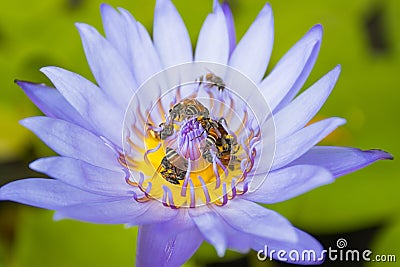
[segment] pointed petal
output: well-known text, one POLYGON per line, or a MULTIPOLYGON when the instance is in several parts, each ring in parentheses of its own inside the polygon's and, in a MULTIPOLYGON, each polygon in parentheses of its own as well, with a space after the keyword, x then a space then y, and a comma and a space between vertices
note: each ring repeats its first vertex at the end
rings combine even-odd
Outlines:
POLYGON ((129 52, 130 48, 127 40, 128 38, 126 30, 126 26, 122 17, 114 8, 107 4, 102 3, 101 6, 101 12, 103 24, 104 31, 107 39, 114 47, 125 60, 129 56, 129 52))
POLYGON ((245 254, 243 253, 248 253, 251 249, 255 236, 241 231, 236 229, 222 219, 220 219, 221 224, 224 229, 225 235, 226 240, 227 238, 227 246, 231 249, 239 252, 245 254))
POLYGON ((80 34, 87 59, 92 72, 98 84, 111 99, 118 105, 125 110, 128 105, 129 101, 137 87, 137 84, 128 66, 125 61, 118 52, 104 37, 99 34, 97 30, 87 24, 77 23, 76 26, 78 29, 80 34))
POLYGON ((119 8, 119 12, 104 3, 102 9, 103 22, 107 38, 110 42, 120 53, 128 64, 132 73, 133 73, 136 81, 139 86, 154 74, 162 70, 161 63, 159 57, 152 41, 146 29, 125 9, 119 8))
POLYGON ((6 200, 18 202, 24 204, 47 209, 56 210, 68 205, 73 205, 78 203, 99 201, 112 199, 103 196, 89 193, 67 185, 59 181, 53 179, 35 178, 28 178, 26 179, 18 180, 7 184, 0 188, 0 200, 6 200))
POLYGON ((139 85, 140 85, 153 75, 162 70, 162 66, 159 57, 152 41, 147 31, 143 25, 136 21, 130 13, 124 9, 120 8, 121 16, 122 14, 126 26, 127 34, 126 38, 129 45, 129 62, 132 67, 133 72, 139 85))
POLYGON ((123 224, 136 225, 156 223, 168 220, 170 220, 176 216, 177 211, 173 210, 165 210, 165 207, 156 201, 151 201, 143 203, 136 202, 132 196, 128 198, 122 198, 105 201, 101 201, 88 203, 81 203, 64 207, 58 210, 56 217, 57 219, 62 218, 69 218, 82 221, 94 223, 117 224, 123 224))
POLYGON ((237 230, 247 234, 268 238, 276 238, 281 240, 292 241, 292 242, 296 240, 296 236, 293 230, 293 226, 283 217, 274 211, 266 209, 255 203, 240 198, 231 199, 224 207, 215 207, 214 211, 220 215, 227 223, 237 230))
POLYGON ((254 192, 249 192, 242 197, 253 202, 270 203, 274 203, 284 201, 290 199, 307 192, 317 187, 330 183, 334 181, 332 174, 327 170, 321 167, 309 165, 297 165, 268 173, 266 178, 263 174, 252 178, 255 179, 264 179, 264 180, 260 185, 254 192))
POLYGON ((319 41, 314 48, 311 53, 304 68, 294 84, 293 85, 290 90, 282 100, 278 107, 277 106, 276 111, 280 110, 282 108, 292 101, 292 100, 297 94, 303 86, 307 79, 314 66, 318 56, 320 49, 322 41, 322 26, 320 25, 315 25, 308 33, 315 34, 317 39, 319 39, 319 41))
POLYGON ((122 138, 122 127, 125 108, 116 106, 101 90, 92 83, 79 75, 56 67, 45 67, 40 70, 46 75, 65 98, 81 115, 85 120, 91 123, 99 135, 104 136, 111 140, 116 145, 121 146, 122 138))
POLYGON ((273 17, 271 8, 268 3, 261 11, 256 19, 242 38, 233 52, 229 61, 229 65, 237 69, 250 78, 254 82, 258 84, 264 75, 268 65, 272 50, 273 44, 273 17))
POLYGON ((274 116, 274 120, 276 129, 276 140, 280 140, 290 135, 303 127, 312 119, 322 106, 328 97, 336 82, 340 72, 340 66, 338 66, 327 74, 308 89, 274 116))
POLYGON ((320 265, 324 260, 326 252, 322 246, 315 238, 308 234, 296 228, 295 229, 298 238, 297 242, 292 243, 279 241, 280 240, 261 239, 257 239, 253 241, 253 249, 258 252, 257 255, 259 257, 263 257, 263 255, 272 256, 273 259, 280 261, 301 265, 320 265))
POLYGON ((203 236, 204 236, 205 240, 214 246, 219 256, 223 257, 227 248, 227 242, 228 242, 221 219, 211 210, 206 206, 204 207, 200 207, 193 209, 189 209, 189 213, 193 221, 203 236))
POLYGON ((121 168, 113 152, 102 140, 92 133, 78 126, 59 119, 44 117, 32 117, 21 120, 21 124, 32 131, 51 148, 57 153, 61 155, 81 160, 97 166, 101 166, 113 170, 120 170, 121 168))
POLYGON ((229 44, 228 31, 224 13, 218 1, 214 1, 214 13, 208 15, 201 29, 196 47, 195 58, 196 61, 207 61, 214 62, 227 65, 229 54, 229 44))
POLYGON ((154 15, 154 28, 153 26, 154 43, 159 55, 164 68, 183 63, 193 61, 192 48, 189 35, 182 19, 178 12, 170 0, 157 0, 154 15))
POLYGON ((309 151, 299 158, 291 163, 290 165, 309 164, 320 166, 328 170, 336 177, 344 175, 365 167, 373 163, 378 160, 389 159, 393 159, 393 156, 384 151, 375 149, 367 150, 361 150, 356 148, 344 147, 317 146, 310 149, 309 151))
POLYGON ((229 52, 229 56, 233 52, 236 46, 236 34, 233 16, 230 8, 228 2, 223 2, 222 7, 223 11, 225 15, 228 32, 229 40, 229 48, 230 46, 229 52))
POLYGON ((15 81, 24 91, 27 95, 32 101, 46 116, 60 119, 76 124, 89 130, 91 130, 91 125, 87 123, 77 111, 66 100, 58 91, 54 88, 49 87, 42 84, 37 84, 29 82, 21 81, 15 81))
POLYGON ((203 237, 191 221, 191 220, 185 211, 181 211, 179 215, 171 221, 155 224, 143 225, 139 226, 139 232, 136 259, 136 264, 138 267, 157 266, 171 267, 180 266, 188 260, 194 253, 203 241, 203 237))
POLYGON ((125 179, 126 175, 122 170, 120 171, 110 170, 105 168, 92 165, 80 160, 66 157, 50 157, 48 158, 42 158, 35 161, 30 164, 30 168, 34 170, 45 174, 72 186, 79 188, 86 191, 98 194, 112 196, 126 197, 132 195, 132 188, 127 184, 125 179))
POLYGON ((322 36, 322 27, 318 25, 310 30, 304 37, 291 48, 277 64, 271 72, 261 83, 259 87, 266 99, 272 111, 274 111, 280 102, 282 102, 285 97, 290 94, 292 99, 302 86, 309 74, 313 66, 318 53, 322 36), (294 92, 296 93, 292 96, 291 96, 294 92))
MULTIPOLYGON (((344 124, 345 120, 341 118, 330 118, 318 122, 306 127, 302 129, 290 136, 286 138, 282 139, 276 143, 276 147, 274 159, 271 170, 275 170, 284 166, 298 158, 309 150, 309 149, 320 141, 334 130, 339 126, 344 124)), ((272 149, 267 144, 266 149, 272 149)))

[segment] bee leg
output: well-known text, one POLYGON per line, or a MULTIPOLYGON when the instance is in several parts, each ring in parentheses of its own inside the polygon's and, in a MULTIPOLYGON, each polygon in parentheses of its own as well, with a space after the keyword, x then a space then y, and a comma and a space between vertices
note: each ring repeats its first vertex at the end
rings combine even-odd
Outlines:
POLYGON ((203 151, 202 155, 204 159, 210 163, 213 163, 213 159, 212 155, 210 151, 210 149, 205 148, 203 151))
POLYGON ((169 182, 173 184, 179 184, 179 181, 176 179, 168 177, 164 178, 169 182))
POLYGON ((177 176, 176 179, 179 180, 184 180, 186 173, 187 172, 181 171, 180 171, 177 176))
POLYGON ((234 148, 232 152, 230 153, 232 154, 236 154, 240 149, 240 145, 236 144, 235 146, 234 144, 234 148))
POLYGON ((218 121, 218 123, 219 123, 223 125, 227 125, 225 118, 221 117, 218 121))

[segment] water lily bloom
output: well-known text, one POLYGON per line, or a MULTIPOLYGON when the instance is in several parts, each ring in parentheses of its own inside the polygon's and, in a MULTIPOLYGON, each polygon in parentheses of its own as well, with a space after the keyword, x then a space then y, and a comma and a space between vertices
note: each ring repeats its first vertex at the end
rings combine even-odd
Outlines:
MULTIPOLYGON (((284 201, 331 182, 336 178, 364 167, 378 160, 391 159, 391 155, 381 150, 362 150, 346 147, 315 146, 325 137, 346 121, 341 118, 329 118, 309 124, 329 95, 340 73, 339 65, 298 96, 315 62, 321 45, 322 26, 314 26, 285 55, 264 79, 273 44, 273 18, 271 8, 267 3, 244 36, 236 43, 233 19, 228 5, 214 2, 213 12, 207 16, 201 29, 194 54, 186 27, 170 0, 156 0, 152 40, 144 27, 126 10, 113 8, 105 4, 100 6, 106 38, 89 25, 77 23, 87 59, 97 84, 75 73, 56 67, 47 67, 40 69, 52 82, 55 89, 44 85, 20 81, 16 82, 46 116, 27 118, 20 123, 31 130, 60 156, 38 159, 30 167, 53 178, 31 178, 12 182, 0 188, 0 198, 55 211, 55 219, 69 218, 93 223, 139 225, 136 266, 179 266, 188 260, 204 240, 213 245, 220 257, 229 249, 245 253, 252 249, 259 251, 266 245, 272 250, 296 251, 313 250, 318 257, 324 248, 313 237, 291 225, 286 218, 256 203, 270 204, 284 201)), ((319 264, 324 257, 313 259, 286 259, 297 264, 319 264)))

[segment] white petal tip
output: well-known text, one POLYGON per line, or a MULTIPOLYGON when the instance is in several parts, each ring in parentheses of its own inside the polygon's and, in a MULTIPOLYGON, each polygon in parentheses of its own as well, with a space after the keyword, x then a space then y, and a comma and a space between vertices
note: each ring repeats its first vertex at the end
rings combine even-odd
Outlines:
POLYGON ((347 123, 347 120, 343 118, 335 117, 337 118, 334 118, 337 125, 340 126, 341 126, 347 123))
POLYGON ((29 128, 31 125, 31 117, 28 118, 26 118, 19 121, 19 125, 20 124, 26 128, 30 129, 29 128))
POLYGON ((53 220, 55 221, 59 221, 63 219, 64 219, 68 218, 64 216, 59 212, 56 212, 53 216, 53 220))
POLYGON ((272 8, 270 4, 268 2, 263 8, 260 13, 260 15, 264 15, 269 14, 267 15, 272 15, 272 8))
POLYGON ((222 12, 222 8, 221 5, 218 0, 214 0, 213 3, 213 12, 215 13, 222 12))
POLYGON ((110 5, 106 3, 101 3, 100 8, 101 12, 104 12, 102 11, 107 12, 115 9, 110 5))
POLYGON ((222 258, 223 257, 224 257, 226 251, 226 247, 224 246, 219 246, 215 248, 218 256, 222 258))

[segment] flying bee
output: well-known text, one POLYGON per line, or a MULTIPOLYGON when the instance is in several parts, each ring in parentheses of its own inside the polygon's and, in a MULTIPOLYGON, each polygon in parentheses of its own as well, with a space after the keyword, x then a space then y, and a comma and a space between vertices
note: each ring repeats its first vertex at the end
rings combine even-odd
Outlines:
POLYGON ((169 111, 170 120, 173 121, 173 120, 177 120, 181 121, 187 118, 189 118, 199 116, 204 116, 208 117, 209 113, 208 109, 197 100, 195 99, 184 99, 184 100, 174 105, 169 111))
POLYGON ((222 78, 216 75, 212 72, 211 71, 206 74, 199 77, 197 80, 199 84, 200 85, 204 83, 204 86, 210 89, 213 87, 217 87, 218 90, 222 92, 225 88, 226 85, 225 84, 222 78))
POLYGON ((185 178, 187 170, 187 160, 180 156, 174 149, 167 147, 166 150, 166 156, 164 156, 161 162, 159 169, 160 170, 161 166, 164 170, 160 171, 160 173, 164 179, 171 183, 175 184, 179 184, 179 180, 183 180, 185 178))

